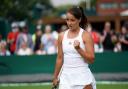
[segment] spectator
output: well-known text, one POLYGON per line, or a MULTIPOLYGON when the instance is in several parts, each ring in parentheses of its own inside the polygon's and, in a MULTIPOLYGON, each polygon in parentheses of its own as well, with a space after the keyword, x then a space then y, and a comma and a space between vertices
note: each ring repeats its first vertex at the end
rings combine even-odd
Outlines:
POLYGON ((23 56, 26 55, 32 55, 33 54, 32 49, 28 47, 26 42, 22 42, 21 45, 21 46, 17 52, 17 55, 23 56))
POLYGON ((86 28, 87 30, 91 35, 93 39, 94 43, 94 49, 96 53, 104 52, 103 51, 103 49, 100 39, 101 38, 100 35, 101 37, 100 33, 99 33, 92 28, 91 24, 88 24, 88 27, 86 28))
POLYGON ((35 46, 36 41, 35 43, 36 39, 36 34, 41 34, 42 36, 42 32, 41 27, 42 29, 41 25, 37 25, 36 28, 35 32, 32 36, 33 43, 35 46))
POLYGON ((114 52, 121 52, 122 50, 120 41, 116 38, 114 38, 118 40, 116 44, 115 43, 114 52))
POLYGON ((35 52, 35 54, 40 55, 45 55, 46 53, 44 49, 44 45, 42 44, 40 44, 39 47, 35 52))
POLYGON ((16 49, 16 42, 19 32, 19 27, 17 23, 15 22, 14 21, 11 25, 12 31, 8 33, 7 38, 7 42, 9 49, 11 53, 11 54, 15 54, 14 53, 16 49))
POLYGON ((1 41, 0 44, 0 56, 10 56, 11 55, 10 51, 6 49, 7 43, 6 45, 6 41, 1 41))
POLYGON ((120 43, 121 41, 122 51, 128 51, 128 22, 126 22, 123 26, 121 30, 120 43))
POLYGON ((20 49, 18 48, 20 48, 22 43, 25 42, 27 43, 27 46, 33 50, 33 44, 32 37, 28 32, 28 26, 24 23, 26 22, 21 22, 20 26, 21 30, 21 31, 18 36, 16 43, 16 51, 20 49))
POLYGON ((112 35, 113 35, 110 22, 106 22, 104 26, 103 32, 101 40, 102 40, 104 50, 107 51, 113 51, 114 47, 114 45, 112 41, 112 35))
POLYGON ((42 30, 41 29, 37 29, 34 35, 32 36, 36 35, 35 36, 34 48, 34 52, 35 52, 40 49, 41 42, 42 30))
POLYGON ((45 32, 43 36, 42 34, 41 41, 41 42, 44 46, 44 50, 45 50, 47 54, 55 54, 57 50, 56 49, 56 41, 53 36, 51 30, 52 30, 50 25, 47 25, 45 28, 45 32))

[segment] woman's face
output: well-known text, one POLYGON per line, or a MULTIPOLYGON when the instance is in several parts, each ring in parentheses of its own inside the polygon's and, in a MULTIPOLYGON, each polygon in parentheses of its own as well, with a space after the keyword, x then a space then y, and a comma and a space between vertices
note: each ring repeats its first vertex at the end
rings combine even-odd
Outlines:
POLYGON ((78 28, 79 26, 80 20, 76 19, 71 13, 67 13, 66 16, 66 21, 69 28, 69 29, 73 30, 78 28))
POLYGON ((126 34, 127 32, 125 27, 122 27, 122 34, 126 34))

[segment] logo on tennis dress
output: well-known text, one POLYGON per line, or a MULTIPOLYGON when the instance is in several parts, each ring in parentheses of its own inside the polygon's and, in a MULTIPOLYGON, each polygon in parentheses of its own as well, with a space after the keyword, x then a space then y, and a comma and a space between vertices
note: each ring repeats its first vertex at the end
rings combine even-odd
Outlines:
POLYGON ((71 43, 73 42, 69 42, 69 45, 73 44, 71 43))

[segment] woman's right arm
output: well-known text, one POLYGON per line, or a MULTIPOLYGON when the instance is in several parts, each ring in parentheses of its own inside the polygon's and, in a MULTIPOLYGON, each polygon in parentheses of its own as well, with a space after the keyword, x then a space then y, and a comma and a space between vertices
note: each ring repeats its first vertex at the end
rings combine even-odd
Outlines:
POLYGON ((63 64, 63 54, 62 45, 63 33, 61 33, 60 35, 59 33, 58 40, 58 52, 57 56, 55 69, 53 79, 53 85, 57 85, 58 81, 58 76, 60 71, 63 64))

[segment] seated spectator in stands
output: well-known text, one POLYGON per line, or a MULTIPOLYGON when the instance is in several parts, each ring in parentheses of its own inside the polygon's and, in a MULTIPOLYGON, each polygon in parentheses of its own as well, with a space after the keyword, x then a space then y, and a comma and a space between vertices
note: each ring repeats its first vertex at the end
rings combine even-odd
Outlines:
POLYGON ((16 49, 16 42, 19 32, 19 28, 18 23, 14 22, 11 24, 12 31, 8 33, 7 38, 7 44, 12 55, 13 53, 14 55, 14 53, 16 49))
POLYGON ((99 36, 101 36, 99 32, 98 32, 92 28, 91 24, 88 24, 88 27, 86 28, 89 33, 91 33, 92 39, 93 37, 94 45, 94 49, 96 53, 100 53, 103 52, 103 49, 100 38, 102 38, 99 36))
POLYGON ((121 44, 118 38, 114 38, 118 41, 115 43, 114 52, 121 52, 122 51, 121 44))
POLYGON ((29 32, 27 24, 25 22, 21 22, 20 25, 21 32, 19 33, 16 43, 16 51, 19 50, 19 49, 24 41, 25 42, 26 42, 29 48, 31 48, 33 51, 33 44, 32 37, 29 33, 28 30, 29 32))
POLYGON ((26 42, 22 42, 21 46, 17 52, 17 55, 23 56, 26 55, 32 55, 33 53, 32 49, 28 47, 26 42))
POLYGON ((128 51, 128 22, 124 23, 124 25, 122 27, 121 32, 120 39, 122 50, 123 51, 128 51))
POLYGON ((44 49, 44 48, 43 44, 40 44, 39 47, 35 52, 35 54, 40 55, 45 55, 46 53, 44 49))
POLYGON ((47 25, 45 28, 45 32, 42 36, 41 38, 41 42, 44 46, 44 50, 45 50, 47 54, 55 54, 57 52, 56 45, 56 41, 52 34, 51 30, 52 30, 50 25, 47 25))
POLYGON ((0 44, 0 56, 10 56, 11 55, 10 51, 6 48, 7 43, 6 45, 6 41, 1 41, 0 44))
POLYGON ((36 36, 40 36, 41 35, 42 37, 42 29, 40 25, 37 25, 36 30, 35 28, 35 32, 32 36, 32 39, 34 46, 36 42, 35 43, 36 39, 36 36))
POLYGON ((41 42, 42 30, 40 29, 36 29, 35 35, 34 33, 32 37, 33 37, 34 48, 34 52, 38 50, 39 49, 40 49, 41 42))
POLYGON ((111 27, 111 23, 110 22, 106 22, 104 26, 103 33, 101 38, 104 50, 105 51, 113 51, 114 47, 114 45, 112 41, 112 37, 113 33, 111 27))

